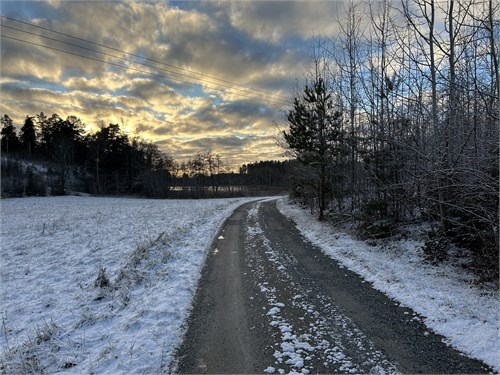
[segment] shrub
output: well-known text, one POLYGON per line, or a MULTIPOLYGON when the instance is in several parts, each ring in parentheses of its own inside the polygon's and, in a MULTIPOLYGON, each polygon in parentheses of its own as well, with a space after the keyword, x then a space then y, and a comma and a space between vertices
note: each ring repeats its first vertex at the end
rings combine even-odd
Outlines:
POLYGON ((105 288, 109 288, 111 285, 109 278, 106 272, 106 268, 105 268, 101 266, 98 271, 98 275, 94 283, 94 286, 102 289, 105 288))
POLYGON ((449 241, 445 236, 438 232, 431 232, 428 238, 423 247, 423 251, 425 255, 425 259, 435 265, 439 263, 448 259, 448 255, 449 241))

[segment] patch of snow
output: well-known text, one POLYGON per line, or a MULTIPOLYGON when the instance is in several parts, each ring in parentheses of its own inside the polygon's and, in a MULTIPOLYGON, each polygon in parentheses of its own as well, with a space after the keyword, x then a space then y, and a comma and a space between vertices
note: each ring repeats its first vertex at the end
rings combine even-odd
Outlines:
POLYGON ((284 215, 293 220, 304 237, 322 250, 326 254, 361 276, 376 288, 399 302, 403 306, 411 308, 423 317, 425 324, 435 332, 446 337, 447 343, 470 356, 481 360, 500 372, 500 302, 498 296, 498 291, 481 289, 470 284, 471 276, 464 270, 446 264, 436 267, 424 263, 421 251, 422 243, 414 240, 401 240, 395 241, 385 248, 369 245, 363 241, 357 240, 327 224, 319 222, 308 212, 290 204, 286 198, 278 199, 277 206, 284 215))
POLYGON ((275 315, 279 313, 280 311, 281 310, 277 307, 275 307, 271 308, 268 312, 267 315, 275 315))
POLYGON ((168 370, 183 332, 182 323, 187 318, 201 270, 211 243, 224 221, 238 206, 256 198, 200 200, 160 200, 76 197, 1 199, 1 236, 0 291, 2 326, 0 340, 2 372, 18 373, 27 368, 36 373, 159 373, 168 370))
MULTIPOLYGON (((277 272, 270 272, 264 269, 261 256, 257 255, 251 256, 248 262, 256 276, 260 290, 267 300, 270 308, 267 313, 270 325, 279 332, 274 355, 276 360, 274 364, 280 374, 287 372, 291 374, 306 374, 316 371, 313 366, 314 357, 323 357, 323 353, 329 350, 331 354, 325 354, 325 367, 340 369, 344 372, 355 373, 362 373, 361 367, 356 364, 337 346, 333 346, 333 341, 338 345, 356 342, 359 347, 362 366, 369 370, 378 363, 385 365, 389 372, 395 372, 395 366, 384 359, 382 354, 376 351, 364 335, 354 326, 350 320, 328 303, 322 303, 323 308, 332 309, 330 316, 335 317, 336 322, 326 322, 314 308, 305 297, 312 292, 301 287, 292 282, 287 267, 294 264, 296 260, 280 251, 272 248, 271 243, 260 226, 258 219, 260 202, 254 205, 248 218, 246 243, 252 255, 252 249, 264 249, 263 254, 274 267, 277 272), (272 276, 278 276, 281 284, 288 285, 289 291, 293 297, 290 303, 290 309, 294 309, 294 314, 299 314, 299 320, 308 319, 311 323, 302 327, 293 327, 287 316, 288 310, 282 309, 286 305, 281 302, 276 288, 272 286, 272 276)), ((314 299, 320 299, 324 297, 316 294, 314 299)))

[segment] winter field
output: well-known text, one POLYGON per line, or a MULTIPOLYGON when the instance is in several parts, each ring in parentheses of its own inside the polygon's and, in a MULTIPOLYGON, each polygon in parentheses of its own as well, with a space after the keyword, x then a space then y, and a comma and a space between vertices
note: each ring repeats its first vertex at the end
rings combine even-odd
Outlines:
MULTIPOLYGON (((253 199, 187 200, 153 200, 114 198, 52 197, 1 200, 1 258, 0 275, 1 291, 0 372, 11 373, 160 373, 168 369, 182 336, 182 323, 189 313, 199 275, 212 240, 223 222, 237 206, 253 199)), ((407 239, 371 246, 318 222, 307 212, 293 207, 280 198, 278 206, 283 213, 294 220, 306 238, 319 246, 328 254, 403 305, 414 309, 429 328, 446 337, 448 343, 471 356, 482 360, 500 372, 500 333, 498 293, 493 289, 480 288, 471 284, 472 276, 465 270, 451 266, 435 267, 424 263, 420 242, 407 239)))
POLYGON ((188 314, 202 266, 212 240, 226 217, 239 205, 252 199, 190 200, 157 200, 73 197, 5 199, 1 201, 1 264, 0 271, 1 293, 0 373, 159 373, 167 370, 182 334, 181 325, 188 314))
MULTIPOLYGON (((447 343, 471 357, 479 359, 494 368, 495 372, 500 372, 500 304, 498 291, 492 286, 477 287, 472 282, 474 277, 469 271, 450 263, 436 267, 425 263, 422 248, 424 241, 413 239, 402 239, 371 246, 316 220, 309 212, 288 204, 283 200, 278 200, 278 208, 283 214, 294 221, 304 237, 322 249, 324 253, 358 274, 367 281, 403 306, 412 308, 418 315, 414 319, 422 319, 428 328, 445 337, 447 343)), ((418 238, 418 230, 411 229, 412 237, 418 238)))

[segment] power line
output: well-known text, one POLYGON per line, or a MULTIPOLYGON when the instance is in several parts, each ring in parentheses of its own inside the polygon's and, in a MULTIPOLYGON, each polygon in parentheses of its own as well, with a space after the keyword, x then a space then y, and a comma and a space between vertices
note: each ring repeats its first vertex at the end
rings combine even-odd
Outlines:
MULTIPOLYGON (((148 71, 125 65, 112 62, 88 56, 65 50, 33 42, 2 34, 0 37, 10 39, 16 41, 21 42, 39 47, 46 48, 52 50, 95 61, 122 68, 142 73, 183 83, 185 83, 202 87, 202 84, 187 81, 148 71)), ((264 101, 264 98, 260 98, 252 97, 246 95, 240 94, 233 94, 235 95, 245 97, 252 100, 264 101)), ((284 104, 286 103, 274 101, 275 104, 284 104)))
MULTIPOLYGON (((282 95, 271 93, 265 90, 233 82, 227 80, 202 73, 153 59, 148 58, 95 42, 82 38, 31 23, 2 15, 2 17, 8 20, 16 22, 47 31, 78 40, 104 48, 112 50, 130 56, 166 66, 200 76, 228 84, 232 86, 237 86, 248 90, 257 91, 266 95, 279 97, 285 100, 290 99, 282 95)), ((81 48, 88 49, 88 48, 44 36, 39 34, 33 33, 18 29, 14 29, 16 30, 29 33, 35 35, 54 40, 81 48)), ((185 74, 165 70, 171 73, 186 76, 185 74)), ((220 83, 212 82, 201 79, 199 79, 205 82, 221 85, 220 83)), ((103 52, 97 52, 100 53, 106 54, 103 52)), ((92 51, 96 52, 98 51, 92 50, 92 51)), ((142 63, 136 62, 136 63, 140 64, 142 63)), ((223 85, 221 86, 228 87, 223 85)), ((154 67, 160 69, 160 68, 154 67)))
POLYGON ((157 69, 163 71, 183 77, 186 77, 190 79, 196 79, 203 82, 216 85, 230 89, 237 90, 249 95, 260 95, 260 94, 251 92, 241 89, 237 87, 236 88, 231 86, 209 81, 203 79, 192 77, 186 74, 175 72, 164 68, 160 68, 152 65, 134 61, 129 60, 125 58, 79 45, 35 33, 10 26, 2 24, 2 27, 21 32, 27 34, 40 37, 49 40, 75 47, 103 55, 117 59, 148 67, 148 68, 157 69))

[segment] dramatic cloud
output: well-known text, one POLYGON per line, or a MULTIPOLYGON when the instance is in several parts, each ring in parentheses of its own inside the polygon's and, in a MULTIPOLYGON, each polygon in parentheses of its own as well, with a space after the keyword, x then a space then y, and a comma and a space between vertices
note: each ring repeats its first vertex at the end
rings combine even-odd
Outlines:
POLYGON ((321 1, 234 1, 174 2, 129 0, 125 1, 48 1, 44 2, 2 1, 1 92, 0 110, 13 118, 17 126, 21 126, 25 116, 40 113, 78 116, 87 124, 88 130, 95 130, 100 123, 117 123, 128 133, 152 140, 179 162, 191 158, 198 152, 213 151, 236 165, 259 160, 281 158, 282 151, 275 142, 277 134, 274 123, 283 121, 283 109, 290 105, 293 85, 304 76, 304 67, 311 63, 310 53, 314 37, 336 32, 333 20, 340 2, 321 1))

